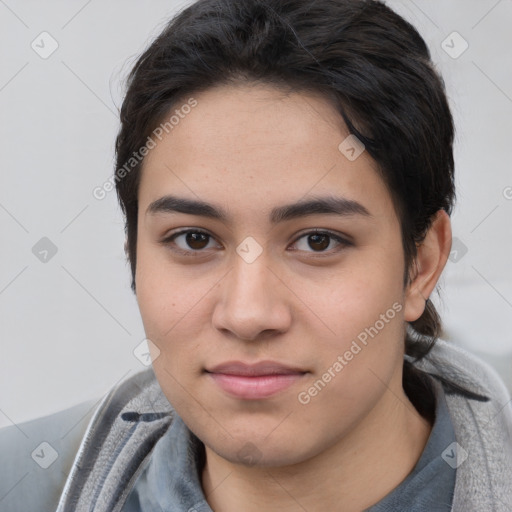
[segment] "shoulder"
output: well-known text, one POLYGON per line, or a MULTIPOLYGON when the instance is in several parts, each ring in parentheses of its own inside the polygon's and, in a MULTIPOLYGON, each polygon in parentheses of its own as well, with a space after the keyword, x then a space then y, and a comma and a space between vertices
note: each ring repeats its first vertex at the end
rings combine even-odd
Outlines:
POLYGON ((123 379, 110 389, 103 398, 86 401, 56 413, 18 424, 0 428, 0 450, 2 462, 0 466, 0 511, 5 512, 39 512, 43 510, 55 510, 67 481, 76 466, 83 447, 90 447, 95 444, 102 445, 116 420, 126 412, 128 424, 133 420, 129 415, 147 414, 156 409, 167 410, 170 405, 163 397, 151 367, 123 379))
POLYGON ((429 354, 415 364, 420 369, 435 377, 442 383, 457 442, 457 472, 454 499, 454 510, 488 510, 505 511, 512 510, 512 401, 508 390, 497 372, 481 359, 461 348, 443 340, 439 340, 429 354))
POLYGON ((510 404, 511 396, 500 376, 491 366, 475 355, 460 347, 439 338, 433 348, 424 359, 414 365, 421 369, 437 376, 447 384, 451 383, 459 387, 470 391, 476 395, 486 396, 490 399, 503 405, 510 404))
POLYGON ((98 400, 90 400, 50 415, 0 429, 0 450, 2 461, 0 468, 0 509, 4 512, 54 510, 67 475, 72 465, 73 460, 90 419, 99 402, 98 400))
POLYGON ((172 407, 163 393, 151 366, 144 370, 124 379, 110 390, 97 408, 89 423, 60 497, 57 510, 61 511, 76 510, 113 510, 118 502, 124 499, 127 492, 137 475, 148 459, 156 443, 168 429, 174 417, 172 407))

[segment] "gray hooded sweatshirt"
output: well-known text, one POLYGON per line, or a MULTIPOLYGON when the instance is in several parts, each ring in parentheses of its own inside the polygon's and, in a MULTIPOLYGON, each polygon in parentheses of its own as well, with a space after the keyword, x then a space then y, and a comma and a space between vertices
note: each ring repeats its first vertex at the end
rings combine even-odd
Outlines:
MULTIPOLYGON (((94 413, 85 430, 85 435, 75 436, 81 442, 74 460, 69 456, 77 450, 70 442, 60 458, 62 465, 48 482, 47 489, 34 489, 34 485, 45 486, 42 478, 36 483, 29 473, 2 497, 0 485, 0 510, 13 511, 52 510, 45 507, 31 507, 35 497, 41 505, 58 499, 57 512, 121 512, 137 480, 148 464, 156 443, 168 430, 177 415, 162 392, 152 369, 148 369, 123 380, 113 388, 100 404, 94 407, 94 413), (23 494, 23 482, 31 481, 30 488, 23 494), (66 460, 72 461, 67 471, 66 460), (58 495, 59 475, 61 487, 58 495)), ((502 381, 491 367, 464 350, 439 339, 431 352, 414 366, 441 381, 457 442, 463 449, 465 460, 457 468, 451 512, 512 512, 512 400, 502 381)), ((0 429, 0 447, 2 455, 1 478, 12 479, 12 467, 6 468, 9 463, 9 449, 0 429)), ((181 497, 176 495, 176 507, 171 510, 181 511, 181 497)), ((31 456, 34 460, 44 452, 43 448, 31 456)), ((19 445, 16 452, 19 459, 19 445)))

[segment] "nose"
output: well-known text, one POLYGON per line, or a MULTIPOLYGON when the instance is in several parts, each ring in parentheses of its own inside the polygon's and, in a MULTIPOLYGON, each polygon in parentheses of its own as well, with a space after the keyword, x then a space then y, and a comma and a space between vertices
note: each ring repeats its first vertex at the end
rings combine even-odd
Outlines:
POLYGON ((292 316, 287 298, 287 293, 291 293, 274 271, 268 265, 268 261, 262 255, 254 262, 248 263, 236 255, 233 268, 221 281, 219 285, 221 289, 218 301, 215 306, 212 320, 215 328, 241 340, 252 341, 283 333, 289 328, 292 316))

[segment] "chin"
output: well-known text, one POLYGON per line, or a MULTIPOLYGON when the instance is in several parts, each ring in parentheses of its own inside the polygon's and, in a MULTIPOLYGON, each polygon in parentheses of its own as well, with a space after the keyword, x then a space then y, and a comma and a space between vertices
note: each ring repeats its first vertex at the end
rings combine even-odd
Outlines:
POLYGON ((241 439, 233 440, 228 443, 210 443, 206 440, 207 447, 219 456, 233 464, 248 467, 273 468, 288 466, 303 462, 314 456, 315 452, 314 446, 308 450, 296 437, 288 436, 287 439, 279 438, 271 442, 263 438, 256 440, 254 436, 249 435, 241 439))

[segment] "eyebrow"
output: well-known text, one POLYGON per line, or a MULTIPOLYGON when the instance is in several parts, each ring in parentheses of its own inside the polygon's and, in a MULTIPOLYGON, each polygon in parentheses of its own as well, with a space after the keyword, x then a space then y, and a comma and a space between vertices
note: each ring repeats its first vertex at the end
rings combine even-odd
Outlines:
MULTIPOLYGON (((276 207, 271 211, 270 220, 272 224, 317 214, 331 214, 345 216, 358 215, 372 217, 370 213, 363 205, 356 201, 341 197, 329 196, 320 197, 287 205, 276 207)), ((146 211, 146 215, 153 215, 159 213, 180 213, 194 215, 219 220, 226 223, 230 220, 226 210, 203 201, 189 199, 170 195, 166 195, 156 200, 149 205, 146 211)))

